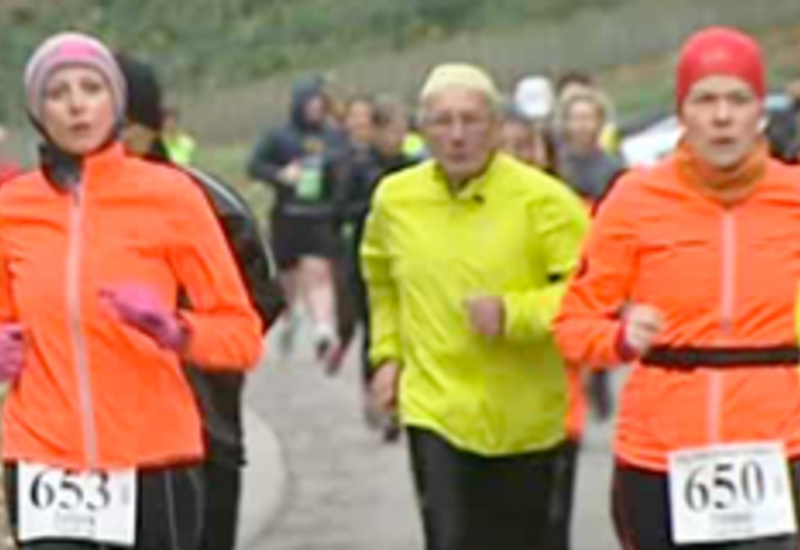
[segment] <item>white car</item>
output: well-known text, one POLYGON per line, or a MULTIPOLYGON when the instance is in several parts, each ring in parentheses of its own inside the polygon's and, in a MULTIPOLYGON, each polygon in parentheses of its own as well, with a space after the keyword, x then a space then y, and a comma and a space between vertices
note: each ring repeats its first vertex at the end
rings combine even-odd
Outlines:
MULTIPOLYGON (((642 130, 626 137, 622 140, 621 147, 622 158, 628 167, 651 166, 668 154, 672 152, 680 139, 682 133, 682 129, 678 118, 673 115, 661 119, 642 130)), ((774 93, 767 96, 766 104, 768 112, 772 113, 789 109, 791 105, 791 100, 786 94, 774 93)))

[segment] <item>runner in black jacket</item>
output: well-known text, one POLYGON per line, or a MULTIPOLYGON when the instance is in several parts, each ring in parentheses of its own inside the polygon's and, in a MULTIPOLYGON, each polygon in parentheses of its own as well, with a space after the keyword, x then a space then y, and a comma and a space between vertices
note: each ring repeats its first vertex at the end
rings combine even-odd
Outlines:
POLYGON ((266 132, 256 145, 248 165, 248 172, 251 178, 268 186, 276 192, 271 221, 272 241, 289 309, 281 342, 285 354, 292 348, 296 305, 300 300, 305 306, 313 323, 316 352, 319 360, 325 363, 336 348, 336 331, 333 262, 340 252, 341 243, 333 231, 330 202, 331 188, 323 173, 325 161, 347 143, 346 135, 333 121, 329 98, 321 78, 299 80, 294 87, 289 121, 283 126, 266 132))
POLYGON ((403 143, 408 131, 408 119, 405 107, 398 102, 384 98, 374 104, 372 119, 373 133, 371 146, 357 153, 344 151, 330 162, 327 168, 328 177, 332 183, 334 215, 339 225, 351 224, 353 233, 345 242, 344 263, 346 280, 350 286, 349 291, 355 302, 355 315, 365 331, 361 353, 365 407, 365 419, 370 427, 381 428, 385 440, 390 441, 397 439, 399 432, 398 423, 380 414, 370 401, 369 380, 372 371, 368 365, 369 317, 367 294, 359 264, 358 254, 373 193, 379 181, 385 176, 416 164, 420 159, 409 156, 403 150, 403 143))
MULTIPOLYGON (((243 373, 211 372, 187 365, 188 376, 196 393, 203 417, 207 452, 205 471, 207 492, 214 498, 207 498, 201 550, 231 550, 235 547, 241 480, 241 469, 245 462, 245 455, 242 420, 242 399, 245 380, 243 373)), ((243 278, 266 331, 281 312, 284 304, 277 278, 277 269, 270 250, 261 235, 256 220, 244 199, 230 186, 194 168, 175 167, 185 172, 202 187, 211 204, 231 247, 243 278)), ((125 77, 128 88, 127 125, 123 134, 129 151, 154 161, 172 164, 159 137, 163 116, 160 87, 154 71, 150 66, 120 54, 117 59, 125 77)))

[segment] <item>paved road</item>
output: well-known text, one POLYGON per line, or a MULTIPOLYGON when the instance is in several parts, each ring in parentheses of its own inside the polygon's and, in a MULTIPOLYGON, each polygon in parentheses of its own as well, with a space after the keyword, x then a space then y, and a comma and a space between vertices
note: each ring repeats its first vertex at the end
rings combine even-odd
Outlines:
MULTIPOLYGON (((365 429, 361 414, 361 396, 355 360, 351 353, 343 373, 334 378, 326 377, 315 364, 308 351, 310 344, 301 340, 291 361, 279 361, 274 352, 265 368, 253 375, 248 396, 249 406, 273 428, 282 444, 288 479, 281 511, 259 543, 254 546, 254 550, 413 550, 422 548, 419 523, 414 508, 404 445, 385 445, 365 429)), ((610 472, 609 431, 608 426, 590 429, 581 461, 574 550, 614 550, 618 548, 611 534, 608 511, 608 488, 610 472)), ((258 489, 267 492, 272 488, 265 486, 258 489)))

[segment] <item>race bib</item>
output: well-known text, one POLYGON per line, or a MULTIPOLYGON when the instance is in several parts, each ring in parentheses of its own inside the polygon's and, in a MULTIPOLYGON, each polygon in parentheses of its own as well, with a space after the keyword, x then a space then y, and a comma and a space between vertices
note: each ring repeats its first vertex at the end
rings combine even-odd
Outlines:
POLYGON ((791 534, 797 531, 794 500, 788 462, 781 443, 757 443, 753 444, 727 444, 674 452, 669 457, 669 491, 674 543, 678 545, 726 542, 748 540, 791 534))
POLYGON ((314 201, 321 199, 323 188, 323 162, 321 157, 309 157, 301 163, 300 179, 297 185, 297 196, 302 199, 314 201))
POLYGON ((135 470, 82 473, 31 463, 19 463, 18 479, 19 539, 24 542, 44 538, 72 539, 127 546, 133 546, 135 542, 137 496, 137 483, 135 470))

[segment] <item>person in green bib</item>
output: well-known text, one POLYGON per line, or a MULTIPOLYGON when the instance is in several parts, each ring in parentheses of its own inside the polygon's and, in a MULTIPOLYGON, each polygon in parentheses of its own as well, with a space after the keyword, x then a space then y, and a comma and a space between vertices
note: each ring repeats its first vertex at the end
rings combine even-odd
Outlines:
POLYGON ((319 359, 325 362, 336 348, 336 330, 332 259, 340 253, 341 244, 333 230, 330 187, 323 177, 326 160, 346 144, 346 134, 332 122, 330 102, 322 77, 298 80, 293 91, 290 120, 284 126, 270 131, 257 143, 248 166, 249 177, 274 189, 275 199, 271 214, 271 237, 288 306, 282 341, 285 353, 290 350, 296 325, 298 305, 303 302, 313 324, 316 351, 319 359))
POLYGON ((432 156, 431 160, 383 179, 375 192, 360 253, 369 298, 371 329, 370 362, 375 370, 372 384, 376 400, 387 409, 397 408, 407 433, 425 533, 426 550, 529 550, 543 547, 556 459, 565 436, 566 370, 551 333, 551 322, 557 312, 570 274, 575 270, 588 221, 579 199, 559 181, 498 151, 502 105, 492 78, 476 66, 450 63, 433 69, 420 93, 420 126, 432 156))
POLYGON ((164 118, 162 136, 162 142, 169 156, 170 161, 178 165, 188 166, 193 163, 197 149, 197 143, 194 137, 180 125, 178 108, 173 107, 169 107, 164 110, 164 118))

